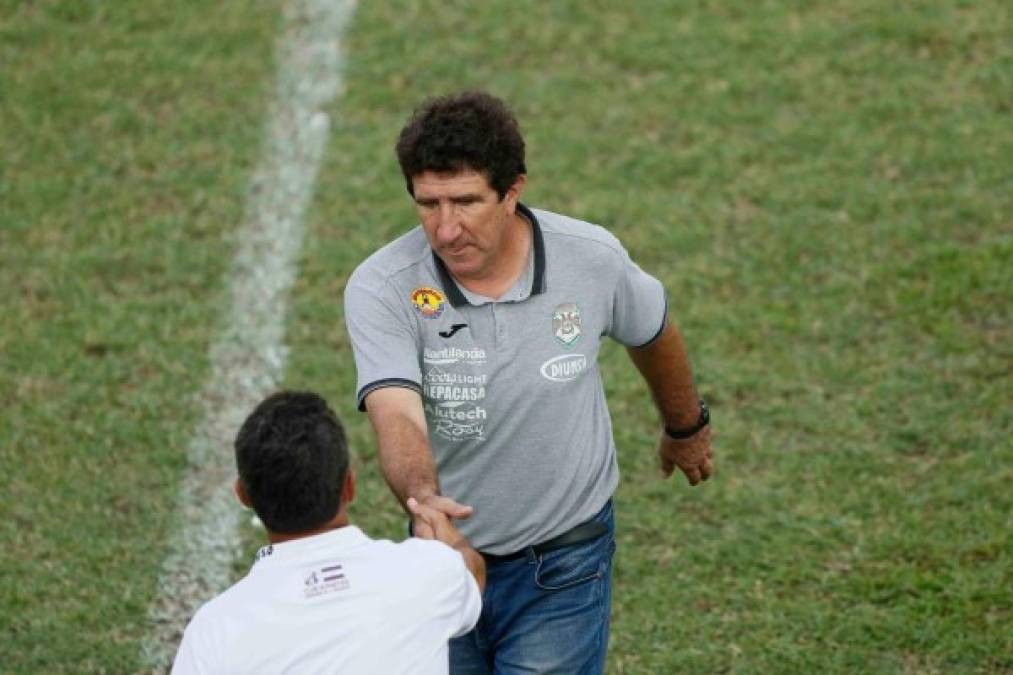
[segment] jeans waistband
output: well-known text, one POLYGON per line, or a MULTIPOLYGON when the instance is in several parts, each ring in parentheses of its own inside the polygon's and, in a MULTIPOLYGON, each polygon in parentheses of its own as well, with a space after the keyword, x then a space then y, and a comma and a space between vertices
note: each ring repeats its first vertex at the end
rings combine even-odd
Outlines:
POLYGON ((512 553, 498 555, 494 554, 482 553, 487 563, 496 563, 512 561, 526 557, 529 550, 537 555, 594 539, 606 533, 609 528, 605 522, 597 521, 589 521, 576 526, 562 534, 545 541, 512 553))

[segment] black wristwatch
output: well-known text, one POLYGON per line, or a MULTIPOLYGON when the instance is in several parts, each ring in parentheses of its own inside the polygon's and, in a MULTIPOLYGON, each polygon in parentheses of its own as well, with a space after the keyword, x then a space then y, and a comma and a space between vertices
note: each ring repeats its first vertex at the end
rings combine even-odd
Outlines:
POLYGON ((710 418, 709 409, 704 399, 699 399, 700 413, 696 422, 693 426, 682 429, 673 429, 666 426, 665 433, 671 438, 675 440, 685 440, 695 435, 710 423, 710 418))

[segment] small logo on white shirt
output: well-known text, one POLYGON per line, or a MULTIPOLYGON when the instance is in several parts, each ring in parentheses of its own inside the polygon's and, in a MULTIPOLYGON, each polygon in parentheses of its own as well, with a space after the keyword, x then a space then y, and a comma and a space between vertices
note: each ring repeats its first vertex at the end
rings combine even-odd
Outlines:
POLYGON ((331 563, 324 566, 311 569, 304 579, 304 596, 308 599, 329 593, 348 589, 351 585, 344 573, 343 566, 339 563, 331 563))
POLYGON ((273 554, 273 545, 269 544, 260 548, 257 552, 255 556, 254 562, 256 563, 265 558, 273 554))

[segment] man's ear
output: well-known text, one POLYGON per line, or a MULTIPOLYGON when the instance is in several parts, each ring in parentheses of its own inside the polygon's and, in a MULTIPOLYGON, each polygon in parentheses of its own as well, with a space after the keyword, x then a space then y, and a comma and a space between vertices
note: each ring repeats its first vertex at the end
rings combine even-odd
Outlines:
POLYGON ((251 509, 253 508, 251 500, 242 483, 241 479, 237 477, 234 484, 234 490, 237 497, 241 504, 245 507, 251 509))
POLYGON ((526 174, 520 174, 517 178, 512 186, 506 192, 503 199, 508 212, 512 214, 515 212, 517 204, 519 201, 524 188, 526 184, 526 174))
POLYGON ((356 478, 353 469, 349 467, 343 484, 340 499, 340 504, 345 505, 350 503, 354 500, 356 491, 356 478))

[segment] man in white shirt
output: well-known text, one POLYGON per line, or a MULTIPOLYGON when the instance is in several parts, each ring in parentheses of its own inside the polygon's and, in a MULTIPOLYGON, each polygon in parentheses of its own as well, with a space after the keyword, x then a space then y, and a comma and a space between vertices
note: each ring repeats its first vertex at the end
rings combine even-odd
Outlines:
POLYGON ((439 542, 412 539, 399 543, 371 539, 348 521, 347 504, 354 498, 355 484, 341 423, 322 398, 313 393, 279 392, 262 401, 243 424, 235 442, 238 473, 235 490, 242 503, 253 508, 265 525, 270 543, 260 550, 248 575, 200 608, 186 628, 172 672, 179 675, 194 673, 354 673, 448 673, 448 640, 469 631, 479 618, 485 573, 483 559, 440 513, 411 502, 412 514, 428 523, 439 542))

